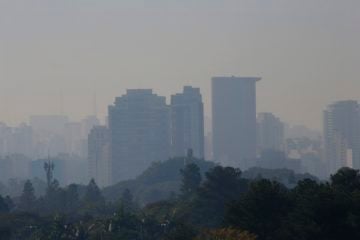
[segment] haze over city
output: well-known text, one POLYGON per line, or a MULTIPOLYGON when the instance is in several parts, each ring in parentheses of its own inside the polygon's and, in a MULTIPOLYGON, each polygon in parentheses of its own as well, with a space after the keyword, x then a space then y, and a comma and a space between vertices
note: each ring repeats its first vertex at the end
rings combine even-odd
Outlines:
POLYGON ((104 121, 108 105, 113 103, 114 98, 124 93, 128 88, 152 88, 160 95, 168 96, 180 91, 183 85, 201 86, 205 107, 205 114, 209 120, 211 115, 210 90, 210 79, 214 76, 258 76, 263 78, 257 86, 258 112, 271 111, 290 124, 303 124, 311 128, 322 129, 322 112, 330 102, 346 99, 360 99, 360 86, 358 64, 360 59, 359 0, 286 1, 282 0, 260 1, 239 0, 209 1, 142 1, 138 0, 110 1, 89 1, 1 0, 0 5, 0 111, 1 121, 14 125, 28 120, 30 115, 65 114, 76 121, 94 113, 94 95, 96 95, 98 116, 104 121))
POLYGON ((360 0, 75 0, 0 0, 0 240, 274 240, 325 240, 360 239, 360 67, 360 0))

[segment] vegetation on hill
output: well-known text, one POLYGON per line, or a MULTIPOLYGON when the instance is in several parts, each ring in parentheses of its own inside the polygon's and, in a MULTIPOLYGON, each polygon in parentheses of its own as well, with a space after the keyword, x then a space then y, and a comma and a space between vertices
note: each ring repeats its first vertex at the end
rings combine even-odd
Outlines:
MULTIPOLYGON (((181 177, 180 170, 183 169, 187 162, 187 158, 174 158, 166 161, 153 163, 152 165, 139 176, 136 179, 124 181, 109 187, 103 189, 103 196, 109 201, 116 202, 120 197, 122 192, 127 189, 131 191, 135 199, 140 205, 144 205, 166 199, 180 193, 181 177)), ((215 166, 215 164, 211 162, 193 158, 189 161, 195 164, 200 168, 201 175, 203 175, 211 168, 215 166)))
MULTIPOLYGON (((30 180, 25 182, 21 196, 15 201, 9 197, 0 197, 0 239, 5 240, 141 240, 304 240, 312 239, 321 240, 360 239, 360 171, 342 167, 328 182, 320 182, 309 178, 300 180, 290 189, 280 182, 262 177, 248 177, 260 175, 265 176, 266 170, 249 170, 247 179, 239 169, 219 166, 204 161, 196 160, 184 164, 183 159, 171 159, 173 160, 155 164, 135 180, 119 183, 112 194, 114 201, 107 201, 104 195, 111 187, 102 192, 92 179, 83 191, 75 184, 62 189, 55 179, 48 178, 46 193, 38 198, 30 180), (138 204, 136 196, 132 190, 124 187, 129 185, 133 181, 135 190, 140 192, 148 187, 158 186, 164 182, 176 182, 177 194, 163 195, 161 200, 142 205, 138 204)), ((171 192, 169 187, 167 193, 171 192)))
MULTIPOLYGON (((119 200, 121 194, 125 189, 129 189, 133 193, 135 201, 142 206, 170 198, 180 193, 181 181, 181 169, 183 169, 187 161, 186 158, 174 158, 166 161, 154 163, 138 177, 132 180, 127 180, 103 189, 103 196, 109 201, 115 202, 119 200)), ((243 172, 242 177, 246 179, 260 179, 262 178, 277 181, 290 188, 296 186, 297 182, 304 179, 311 179, 317 181, 317 178, 309 174, 296 174, 294 171, 286 169, 274 169, 252 168, 243 172)), ((206 172, 210 169, 216 166, 216 164, 212 162, 193 158, 190 162, 198 166, 202 178, 204 178, 206 172)))

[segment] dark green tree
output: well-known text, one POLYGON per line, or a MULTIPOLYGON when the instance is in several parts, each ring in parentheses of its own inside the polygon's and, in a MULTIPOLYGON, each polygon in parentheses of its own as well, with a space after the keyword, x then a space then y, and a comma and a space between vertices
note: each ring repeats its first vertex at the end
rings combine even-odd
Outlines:
POLYGON ((21 211, 30 212, 34 211, 35 210, 36 200, 35 192, 32 184, 30 180, 27 180, 24 185, 23 191, 21 196, 20 197, 19 208, 21 211))
POLYGON ((342 188, 334 187, 327 183, 319 183, 309 180, 303 180, 298 183, 297 187, 292 190, 294 209, 290 212, 286 223, 283 227, 283 232, 288 233, 282 238, 285 239, 309 239, 331 240, 342 239, 358 239, 360 236, 360 205, 355 196, 346 192, 342 188))
POLYGON ((45 197, 43 199, 44 203, 43 201, 44 206, 40 209, 43 209, 45 214, 62 213, 64 212, 65 204, 65 191, 59 186, 59 182, 55 179, 51 183, 47 189, 45 197))
POLYGON ((8 207, 9 211, 12 211, 15 207, 15 205, 13 201, 10 196, 6 196, 4 199, 5 202, 8 207))
POLYGON ((189 164, 185 166, 185 168, 180 170, 180 172, 182 176, 182 181, 181 190, 183 197, 187 197, 195 193, 198 189, 201 183, 202 178, 201 176, 200 169, 196 164, 192 163, 189 164))
POLYGON ((78 187, 76 184, 72 184, 68 186, 64 193, 65 195, 65 212, 68 214, 75 214, 80 205, 80 203, 78 191, 78 187))
POLYGON ((226 215, 226 222, 231 226, 254 233, 259 236, 259 239, 279 239, 275 237, 278 231, 281 227, 286 217, 288 212, 292 209, 292 205, 289 193, 285 187, 278 183, 263 179, 259 181, 253 182, 250 185, 249 191, 240 198, 240 200, 230 205, 226 215))
POLYGON ((247 181, 241 177, 242 172, 238 169, 230 167, 225 167, 217 166, 206 173, 206 180, 200 190, 200 194, 205 197, 215 197, 216 199, 223 200, 222 203, 235 200, 239 198, 241 194, 247 191, 247 181))
POLYGON ((94 213, 94 211, 97 211, 105 206, 105 200, 101 192, 94 179, 91 179, 86 189, 85 195, 83 200, 85 205, 86 211, 89 211, 94 213))
POLYGON ((123 191, 120 201, 121 202, 121 206, 124 210, 125 211, 130 212, 134 212, 136 209, 136 205, 134 201, 133 196, 130 190, 128 188, 123 191))
POLYGON ((122 207, 115 215, 112 222, 112 233, 113 231, 115 238, 113 239, 140 239, 143 237, 144 229, 144 223, 138 218, 133 214, 131 213, 125 212, 122 207))
POLYGON ((166 240, 192 240, 196 237, 197 233, 195 229, 192 226, 185 223, 173 223, 172 225, 171 223, 167 232, 165 232, 163 239, 166 240))
POLYGON ((243 193, 247 191, 247 180, 241 178, 241 170, 233 168, 217 166, 205 174, 206 178, 203 184, 198 190, 195 198, 190 202, 182 204, 181 210, 177 211, 178 215, 182 221, 187 221, 194 225, 197 225, 201 227, 219 227, 223 222, 225 211, 225 206, 233 201, 237 200, 243 193))
POLYGON ((96 183, 94 179, 91 179, 91 180, 88 185, 86 189, 85 197, 84 199, 86 202, 101 203, 105 200, 104 199, 99 188, 96 183))
POLYGON ((339 169, 337 173, 331 176, 331 185, 338 190, 340 190, 348 192, 352 192, 356 190, 360 190, 360 175, 359 170, 355 170, 350 168, 345 167, 340 169, 339 169))
POLYGON ((6 203, 5 199, 0 195, 0 215, 1 213, 5 213, 9 212, 9 207, 6 203))

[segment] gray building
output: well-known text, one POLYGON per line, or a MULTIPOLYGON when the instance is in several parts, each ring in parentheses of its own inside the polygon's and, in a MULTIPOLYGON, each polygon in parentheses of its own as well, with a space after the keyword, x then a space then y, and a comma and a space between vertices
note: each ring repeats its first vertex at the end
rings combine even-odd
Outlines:
POLYGON ((360 107, 357 101, 349 100, 347 101, 340 101, 328 106, 327 110, 324 111, 324 134, 325 152, 324 156, 327 163, 329 173, 334 173, 340 168, 346 166, 358 169, 360 168, 360 107))
POLYGON ((189 86, 185 86, 182 93, 171 96, 171 134, 172 156, 177 157, 182 156, 186 156, 188 149, 192 149, 195 157, 200 158, 204 158, 204 110, 201 93, 199 88, 194 88, 189 86))
POLYGON ((257 119, 257 138, 258 154, 265 150, 272 150, 283 151, 285 150, 284 145, 284 125, 278 117, 271 113, 259 113, 257 119))
POLYGON ((154 162, 166 160, 170 157, 170 109, 166 104, 166 99, 155 94, 149 89, 140 89, 136 90, 127 90, 126 95, 116 98, 114 105, 109 106, 109 123, 111 147, 111 153, 112 183, 127 179, 136 177, 154 162))
POLYGON ((103 187, 107 186, 111 184, 111 180, 110 147, 110 140, 109 129, 104 126, 95 126, 90 132, 88 139, 88 157, 89 175, 90 179, 94 179, 99 186, 103 187))
POLYGON ((237 167, 244 169, 254 165, 253 161, 256 157, 256 83, 261 78, 253 77, 214 77, 212 80, 212 105, 213 127, 213 147, 214 159, 225 165, 237 167))

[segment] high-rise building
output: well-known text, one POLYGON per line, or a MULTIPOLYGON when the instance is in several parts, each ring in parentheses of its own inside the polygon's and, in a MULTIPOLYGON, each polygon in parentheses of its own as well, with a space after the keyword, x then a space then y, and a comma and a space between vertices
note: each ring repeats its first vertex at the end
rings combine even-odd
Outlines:
POLYGON ((141 89, 137 90, 127 90, 126 95, 116 98, 114 105, 109 106, 109 123, 111 147, 112 184, 122 180, 136 177, 152 163, 156 161, 162 161, 170 158, 170 110, 166 103, 166 99, 153 93, 151 89, 141 89))
POLYGON ((334 173, 340 168, 345 166, 357 168, 360 168, 360 107, 357 101, 349 100, 347 101, 340 101, 328 106, 327 110, 324 111, 324 126, 325 160, 328 164, 328 169, 329 173, 334 173))
POLYGON ((90 132, 93 128, 94 126, 98 126, 100 125, 100 121, 99 120, 96 116, 92 115, 93 116, 88 116, 84 119, 81 122, 82 128, 82 132, 81 134, 82 138, 87 139, 88 136, 90 132))
POLYGON ((94 179, 99 186, 103 187, 107 186, 111 184, 111 180, 110 149, 110 138, 109 129, 104 126, 95 126, 90 132, 88 139, 88 157, 89 175, 90 179, 94 179))
POLYGON ((243 169, 253 165, 253 161, 256 156, 256 83, 261 78, 253 77, 214 77, 212 80, 212 98, 213 130, 213 144, 214 160, 226 165, 243 168, 243 169))
POLYGON ((257 119, 257 140, 258 152, 260 153, 265 150, 271 150, 284 151, 284 125, 278 117, 271 113, 259 113, 257 119))
POLYGON ((177 157, 182 156, 186 156, 187 150, 192 149, 195 157, 200 158, 204 158, 204 114, 202 98, 199 88, 194 88, 189 86, 185 86, 182 93, 171 96, 171 134, 172 156, 177 157))

